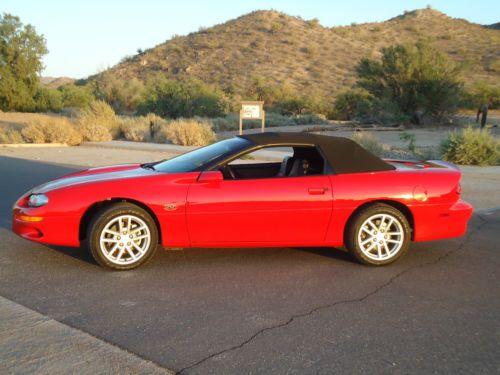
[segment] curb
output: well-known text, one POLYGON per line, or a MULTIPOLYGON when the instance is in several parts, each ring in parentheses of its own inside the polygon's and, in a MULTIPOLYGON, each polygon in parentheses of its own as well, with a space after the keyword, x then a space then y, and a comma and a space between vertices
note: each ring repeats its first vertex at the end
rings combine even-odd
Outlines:
POLYGON ((26 143, 24 144, 0 144, 0 147, 7 148, 43 148, 62 147, 69 147, 67 144, 63 143, 26 143))

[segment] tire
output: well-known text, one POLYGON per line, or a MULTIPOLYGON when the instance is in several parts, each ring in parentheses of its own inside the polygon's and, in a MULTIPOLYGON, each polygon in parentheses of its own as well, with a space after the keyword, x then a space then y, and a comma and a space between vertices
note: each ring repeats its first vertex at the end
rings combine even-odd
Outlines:
POLYGON ((89 225, 87 236, 87 245, 93 257, 99 265, 112 270, 130 270, 140 266, 152 258, 158 247, 158 232, 155 222, 147 212, 140 207, 127 203, 118 203, 104 208, 93 217, 89 225))
POLYGON ((403 256, 408 249, 411 238, 411 229, 407 219, 400 211, 390 205, 379 203, 367 207, 354 215, 350 221, 346 233, 345 243, 348 250, 360 263, 373 266, 380 266, 390 264, 403 256))

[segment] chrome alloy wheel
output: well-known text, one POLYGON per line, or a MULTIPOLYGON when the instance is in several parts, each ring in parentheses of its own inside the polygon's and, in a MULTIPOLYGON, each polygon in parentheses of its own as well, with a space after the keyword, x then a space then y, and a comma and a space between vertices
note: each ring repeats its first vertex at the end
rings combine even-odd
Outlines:
POLYGON ((357 236, 359 247, 365 256, 373 260, 380 261, 388 260, 396 255, 402 247, 404 240, 404 232, 401 222, 395 217, 388 214, 375 214, 364 221, 360 228, 357 236))
POLYGON ((114 218, 107 223, 101 233, 99 242, 103 255, 111 262, 118 265, 127 265, 136 262, 145 255, 150 245, 151 239, 151 232, 147 224, 139 217, 132 215, 122 215, 114 218))

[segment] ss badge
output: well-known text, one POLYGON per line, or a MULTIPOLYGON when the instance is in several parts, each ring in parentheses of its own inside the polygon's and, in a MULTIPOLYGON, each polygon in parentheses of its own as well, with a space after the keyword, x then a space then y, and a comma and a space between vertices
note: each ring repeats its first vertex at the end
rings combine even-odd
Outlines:
POLYGON ((168 203, 164 205, 164 209, 168 211, 172 211, 177 209, 177 205, 174 203, 168 203))

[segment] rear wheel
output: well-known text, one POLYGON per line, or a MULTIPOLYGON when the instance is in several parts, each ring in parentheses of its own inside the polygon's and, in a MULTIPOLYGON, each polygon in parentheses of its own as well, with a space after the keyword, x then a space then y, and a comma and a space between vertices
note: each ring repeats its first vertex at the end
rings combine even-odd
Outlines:
POLYGON ((103 209, 92 220, 89 226, 88 239, 88 245, 91 253, 94 258, 100 265, 109 269, 120 270, 126 270, 135 268, 147 262, 154 254, 158 245, 158 235, 156 226, 154 221, 148 213, 141 208, 128 203, 118 203, 103 209))
POLYGON ((394 262, 406 252, 409 246, 411 233, 411 229, 405 216, 398 210, 391 206, 379 203, 368 207, 356 214, 351 221, 346 234, 346 245, 348 249, 358 261, 364 264, 377 266, 384 265, 394 262))

